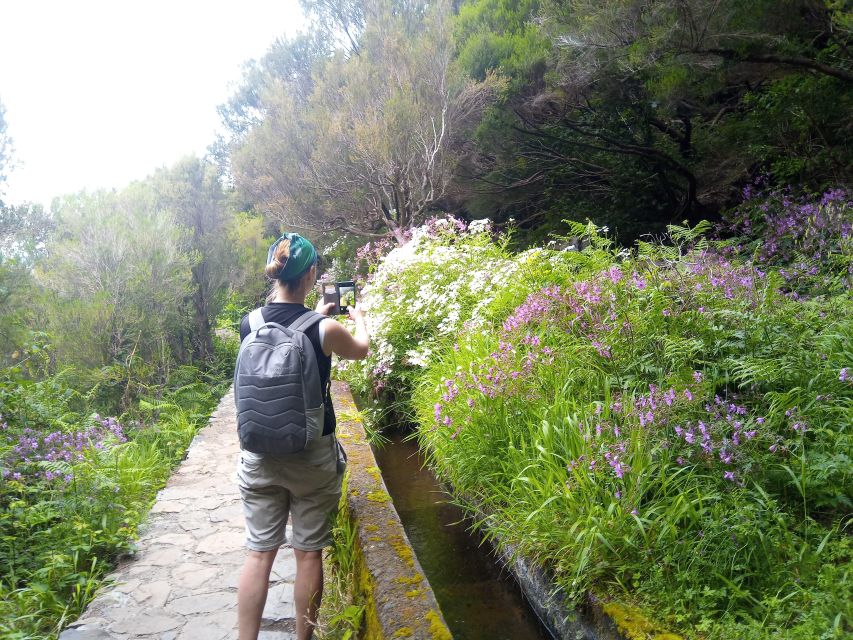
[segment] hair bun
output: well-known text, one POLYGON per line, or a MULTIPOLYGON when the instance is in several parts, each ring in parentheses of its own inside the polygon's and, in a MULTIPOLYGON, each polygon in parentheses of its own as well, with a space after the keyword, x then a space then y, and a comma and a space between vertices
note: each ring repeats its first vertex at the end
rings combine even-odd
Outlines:
POLYGON ((272 279, 277 279, 290 255, 290 239, 283 239, 276 248, 276 249, 272 259, 265 267, 265 274, 272 279))

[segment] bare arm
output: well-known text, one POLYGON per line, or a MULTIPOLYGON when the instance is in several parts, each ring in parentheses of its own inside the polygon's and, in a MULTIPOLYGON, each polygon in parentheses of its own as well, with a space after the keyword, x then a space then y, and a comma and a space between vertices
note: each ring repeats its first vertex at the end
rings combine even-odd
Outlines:
POLYGON ((368 355, 369 341, 369 336, 363 312, 357 307, 349 310, 350 316, 356 324, 356 331, 354 336, 342 325, 334 320, 325 322, 324 329, 325 333, 324 342, 324 350, 329 354, 334 353, 345 359, 354 360, 364 359, 368 355))

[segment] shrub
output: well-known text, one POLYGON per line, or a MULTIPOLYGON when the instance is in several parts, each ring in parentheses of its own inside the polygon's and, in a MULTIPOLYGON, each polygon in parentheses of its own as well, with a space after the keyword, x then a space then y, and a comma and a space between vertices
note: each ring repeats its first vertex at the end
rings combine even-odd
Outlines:
MULTIPOLYGON (((366 367, 349 371, 361 386, 414 421, 431 464, 454 488, 457 498, 479 514, 485 534, 551 569, 558 584, 575 599, 590 591, 642 603, 691 637, 768 637, 783 628, 793 637, 809 638, 817 627, 828 637, 850 630, 848 590, 827 586, 838 565, 851 567, 845 517, 851 504, 850 425, 853 421, 853 304, 842 282, 850 248, 843 222, 825 233, 835 261, 822 266, 821 279, 791 284, 789 258, 799 259, 810 240, 794 237, 795 252, 762 255, 760 240, 708 241, 705 224, 694 230, 672 227, 667 244, 641 243, 636 254, 618 252, 592 228, 575 227, 591 244, 581 252, 540 248, 511 256, 506 241, 451 221, 433 221, 379 263, 364 293, 377 346, 366 367)), ((845 220, 850 208, 836 199, 815 209, 841 207, 834 219, 845 220)))
POLYGON ((0 558, 0 636, 12 638, 54 637, 69 622, 75 619, 94 596, 115 556, 131 550, 137 526, 147 512, 152 500, 219 398, 223 385, 200 380, 203 376, 196 368, 181 367, 172 372, 168 385, 158 390, 159 400, 140 401, 133 411, 119 417, 104 417, 92 412, 91 399, 69 386, 63 374, 34 381, 22 375, 23 367, 5 369, 0 380, 0 397, 4 413, 0 420, 0 558))

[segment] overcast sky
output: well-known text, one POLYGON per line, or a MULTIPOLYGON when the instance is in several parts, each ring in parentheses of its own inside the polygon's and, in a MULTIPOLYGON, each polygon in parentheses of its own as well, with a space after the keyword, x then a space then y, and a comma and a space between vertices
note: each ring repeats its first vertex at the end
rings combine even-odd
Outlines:
POLYGON ((219 122, 215 107, 225 101, 241 75, 242 62, 262 56, 277 36, 294 33, 305 24, 297 0, 144 0, 3 0, 0 12, 0 101, 5 107, 9 133, 14 140, 16 169, 10 174, 3 199, 12 205, 31 200, 48 205, 54 196, 99 188, 120 188, 187 154, 203 154, 214 138, 219 122))

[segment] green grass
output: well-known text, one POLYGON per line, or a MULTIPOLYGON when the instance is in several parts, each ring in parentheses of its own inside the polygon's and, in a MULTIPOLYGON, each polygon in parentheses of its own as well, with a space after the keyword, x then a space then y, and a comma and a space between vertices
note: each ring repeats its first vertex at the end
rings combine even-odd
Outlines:
MULTIPOLYGON (((180 386, 165 394, 165 400, 141 405, 127 422, 138 422, 137 426, 125 426, 126 443, 109 437, 98 444, 102 448, 84 447, 82 460, 42 462, 27 465, 16 458, 12 447, 22 427, 16 426, 15 404, 6 404, 7 435, 11 438, 0 446, 6 465, 19 461, 12 469, 25 471, 21 480, 6 479, 0 493, 0 637, 12 639, 53 638, 81 613, 98 591, 116 556, 132 550, 138 524, 144 519, 159 489, 164 486, 174 466, 183 458, 187 447, 219 399, 223 386, 197 383, 180 386), (48 471, 68 478, 68 483, 45 479, 38 474, 48 471)), ((6 398, 16 399, 23 406, 29 406, 29 394, 38 392, 40 386, 15 386, 15 381, 7 381, 3 389, 6 398)), ((92 421, 84 414, 64 414, 62 429, 69 433, 92 421)), ((56 422, 42 415, 43 432, 56 422)), ((38 420, 25 423, 39 432, 38 420)))
MULTIPOLYGON (((458 499, 479 513, 484 533, 549 569, 566 594, 580 602, 588 592, 640 606, 667 627, 690 638, 840 638, 853 631, 849 514, 853 492, 850 425, 853 421, 853 386, 841 372, 853 363, 853 305, 849 294, 833 286, 805 300, 792 295, 781 270, 725 255, 726 245, 702 239, 702 229, 673 229, 669 245, 644 244, 635 255, 619 253, 599 238, 582 254, 539 250, 515 256, 495 254, 497 272, 513 274, 482 286, 487 305, 467 304, 457 293, 469 283, 489 280, 466 252, 466 235, 423 241, 398 259, 392 251, 365 291, 366 304, 379 314, 372 359, 351 375, 362 390, 414 421, 431 467, 453 486, 458 499), (455 331, 441 332, 452 313, 455 331)), ((835 279, 819 272, 810 282, 796 284, 813 293, 835 279)))

